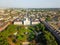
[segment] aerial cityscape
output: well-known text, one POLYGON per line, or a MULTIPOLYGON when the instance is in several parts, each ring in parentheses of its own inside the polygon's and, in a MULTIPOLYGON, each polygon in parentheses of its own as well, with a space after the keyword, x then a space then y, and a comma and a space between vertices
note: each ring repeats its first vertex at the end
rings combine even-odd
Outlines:
POLYGON ((8 8, 6 9, 0 9, 0 45, 60 45, 60 8, 8 8))
POLYGON ((0 0, 0 45, 60 45, 60 0, 0 0))

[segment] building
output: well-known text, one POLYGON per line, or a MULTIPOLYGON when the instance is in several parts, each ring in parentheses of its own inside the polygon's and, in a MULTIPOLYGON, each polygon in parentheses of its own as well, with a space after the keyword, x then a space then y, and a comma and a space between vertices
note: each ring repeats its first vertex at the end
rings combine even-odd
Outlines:
POLYGON ((22 25, 22 21, 18 18, 19 19, 14 20, 14 25, 22 25))
POLYGON ((58 22, 57 25, 60 31, 60 22, 58 22))
POLYGON ((36 19, 32 21, 32 25, 34 25, 39 23, 41 22, 37 19, 36 19))
POLYGON ((24 21, 20 20, 19 18, 15 20, 14 21, 14 25, 34 25, 40 23, 39 19, 31 20, 26 17, 24 21))
POLYGON ((30 21, 27 17, 25 21, 24 19, 24 25, 30 25, 30 21))

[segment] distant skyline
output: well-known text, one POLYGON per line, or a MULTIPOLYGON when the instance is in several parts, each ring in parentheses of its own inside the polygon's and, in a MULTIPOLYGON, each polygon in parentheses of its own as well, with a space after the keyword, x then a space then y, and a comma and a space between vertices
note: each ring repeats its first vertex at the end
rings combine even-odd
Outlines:
POLYGON ((0 0, 0 8, 60 8, 60 0, 0 0))

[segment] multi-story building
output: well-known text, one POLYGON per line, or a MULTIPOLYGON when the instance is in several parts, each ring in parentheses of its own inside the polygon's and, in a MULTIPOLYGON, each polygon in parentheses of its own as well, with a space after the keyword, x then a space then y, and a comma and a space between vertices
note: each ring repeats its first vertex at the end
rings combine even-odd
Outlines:
POLYGON ((26 17, 24 21, 23 19, 23 21, 19 19, 19 18, 14 21, 14 25, 34 25, 40 23, 38 19, 32 20, 32 21, 26 17))
POLYGON ((19 19, 14 20, 14 25, 22 25, 22 21, 18 18, 19 19))

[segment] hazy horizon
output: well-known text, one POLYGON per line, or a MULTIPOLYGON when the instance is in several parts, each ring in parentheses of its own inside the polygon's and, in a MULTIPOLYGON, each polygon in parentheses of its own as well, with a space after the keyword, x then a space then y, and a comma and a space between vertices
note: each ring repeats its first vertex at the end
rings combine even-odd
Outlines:
POLYGON ((0 0, 0 8, 60 8, 60 0, 0 0))

